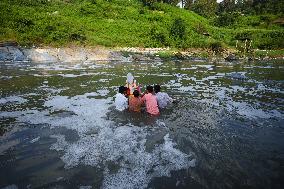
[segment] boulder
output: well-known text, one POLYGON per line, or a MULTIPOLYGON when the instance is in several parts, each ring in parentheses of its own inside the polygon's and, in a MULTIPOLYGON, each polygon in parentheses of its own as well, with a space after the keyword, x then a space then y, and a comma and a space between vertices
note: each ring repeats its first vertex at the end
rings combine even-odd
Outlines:
POLYGON ((27 58, 24 54, 18 47, 12 46, 7 46, 5 47, 0 47, 0 61, 23 61, 27 60, 27 58))
POLYGON ((9 53, 9 51, 7 47, 0 47, 0 61, 7 61, 8 60, 9 61, 13 59, 11 53, 9 53))

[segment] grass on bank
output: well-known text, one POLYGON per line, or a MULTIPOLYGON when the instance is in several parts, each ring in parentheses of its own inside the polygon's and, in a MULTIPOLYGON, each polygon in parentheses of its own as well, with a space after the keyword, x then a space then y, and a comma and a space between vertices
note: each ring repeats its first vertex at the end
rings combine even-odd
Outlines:
POLYGON ((276 58, 283 57, 284 55, 284 49, 280 50, 257 50, 255 51, 255 55, 256 57, 265 58, 265 57, 276 58))
POLYGON ((239 17, 231 27, 225 26, 219 27, 210 20, 198 15, 193 12, 181 9, 165 4, 157 3, 150 7, 145 6, 138 0, 29 0, 1 0, 0 5, 1 12, 0 25, 0 41, 16 41, 21 45, 29 46, 34 45, 64 46, 73 45, 86 45, 90 46, 99 45, 110 47, 167 47, 184 49, 193 47, 197 48, 208 48, 217 43, 223 46, 235 46, 236 40, 248 37, 254 40, 252 44, 254 48, 265 49, 279 49, 284 48, 284 29, 279 26, 271 24, 263 24, 261 20, 259 25, 254 25, 245 17, 239 17))

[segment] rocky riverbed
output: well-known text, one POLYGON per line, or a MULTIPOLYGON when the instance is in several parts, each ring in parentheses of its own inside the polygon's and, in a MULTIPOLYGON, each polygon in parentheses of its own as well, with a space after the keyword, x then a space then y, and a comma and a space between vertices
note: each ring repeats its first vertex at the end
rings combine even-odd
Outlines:
MULTIPOLYGON (((219 62, 236 62, 240 60, 260 60, 260 57, 242 57, 236 56, 237 52, 231 49, 224 50, 218 55, 217 55, 209 49, 189 49, 182 51, 175 51, 168 48, 141 48, 131 47, 117 48, 95 47, 80 47, 76 46, 72 47, 63 47, 59 48, 51 47, 35 47, 29 48, 18 46, 17 43, 9 42, 0 43, 0 61, 4 62, 17 61, 42 62, 61 62, 100 61, 119 61, 123 62, 140 61, 160 61, 163 59, 171 59, 190 60, 201 59, 202 61, 207 60, 213 62, 217 60, 219 62)), ((262 59, 271 59, 271 57, 262 57, 262 59)), ((279 57, 282 59, 284 57, 279 57)))

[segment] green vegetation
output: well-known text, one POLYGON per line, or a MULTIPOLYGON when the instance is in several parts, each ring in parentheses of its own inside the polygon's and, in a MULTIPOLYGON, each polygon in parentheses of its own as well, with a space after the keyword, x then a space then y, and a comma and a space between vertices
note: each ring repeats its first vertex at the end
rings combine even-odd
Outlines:
POLYGON ((284 52, 283 48, 282 50, 258 50, 255 52, 255 56, 258 57, 263 58, 267 57, 274 58, 283 57, 284 53, 284 52))
MULTIPOLYGON (((110 47, 167 47, 183 49, 195 47, 220 49, 228 46, 234 47, 237 40, 241 40, 242 36, 248 36, 252 41, 253 48, 266 49, 280 49, 284 48, 284 27, 271 22, 279 17, 271 14, 259 16, 255 15, 245 16, 239 13, 220 13, 218 17, 205 18, 189 10, 178 8, 170 4, 148 0, 0 0, 1 15, 0 20, 0 41, 16 41, 21 45, 31 46, 36 45, 63 46, 74 45, 87 45, 89 46, 98 45, 110 47)), ((217 10, 213 0, 212 9, 217 10)))

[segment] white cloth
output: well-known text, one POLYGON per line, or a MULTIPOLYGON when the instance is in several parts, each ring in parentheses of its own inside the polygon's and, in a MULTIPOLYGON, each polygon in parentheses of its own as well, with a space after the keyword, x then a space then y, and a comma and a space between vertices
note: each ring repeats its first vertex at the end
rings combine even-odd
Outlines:
POLYGON ((157 94, 156 92, 156 96, 159 108, 164 108, 169 104, 173 102, 173 99, 170 97, 169 96, 167 93, 162 92, 158 92, 157 94))
POLYGON ((117 110, 122 111, 128 108, 128 100, 123 94, 119 93, 115 95, 115 105, 117 110))

